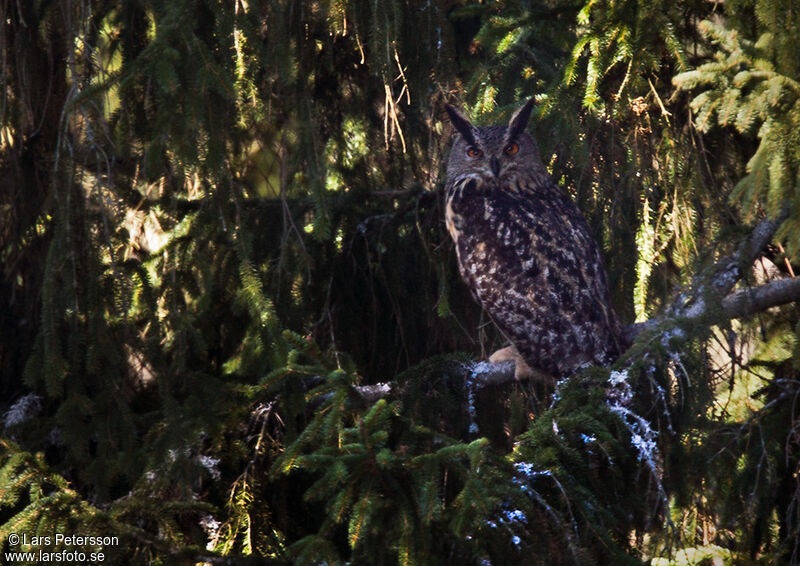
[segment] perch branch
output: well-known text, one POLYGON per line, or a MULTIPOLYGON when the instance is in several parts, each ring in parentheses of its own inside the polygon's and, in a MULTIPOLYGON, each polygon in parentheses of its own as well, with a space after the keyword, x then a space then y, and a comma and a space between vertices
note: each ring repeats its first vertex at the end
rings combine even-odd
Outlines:
MULTIPOLYGON (((722 313, 731 318, 741 318, 777 306, 800 300, 800 277, 776 280, 757 287, 745 289, 731 293, 732 289, 741 278, 742 274, 756 259, 772 238, 776 230, 789 214, 786 209, 776 220, 763 219, 737 248, 736 252, 718 261, 711 275, 704 279, 698 278, 689 292, 681 293, 667 310, 667 316, 656 317, 645 322, 631 325, 625 331, 625 337, 630 345, 641 331, 655 329, 667 319, 697 320, 707 315, 709 294, 721 298, 722 313)), ((465 368, 465 378, 470 380, 473 387, 479 389, 491 385, 497 385, 513 381, 515 377, 513 362, 503 362, 496 364, 482 362, 479 367, 465 368)), ((373 385, 361 386, 354 388, 370 403, 392 394, 391 383, 379 383, 373 385)))
MULTIPOLYGON (((757 287, 745 289, 733 293, 721 301, 723 312, 732 319, 746 317, 773 307, 800 301, 800 277, 772 281, 757 287)), ((488 386, 511 382, 516 379, 513 362, 502 362, 498 363, 482 362, 484 366, 483 371, 473 375, 473 384, 478 389, 488 386)), ((369 403, 373 403, 379 399, 389 396, 391 392, 391 383, 378 383, 373 385, 359 386, 355 388, 369 403)), ((644 330, 656 328, 662 320, 653 319, 633 325, 626 330, 626 337, 631 341, 644 330)), ((696 313, 695 318, 702 315, 696 313)))

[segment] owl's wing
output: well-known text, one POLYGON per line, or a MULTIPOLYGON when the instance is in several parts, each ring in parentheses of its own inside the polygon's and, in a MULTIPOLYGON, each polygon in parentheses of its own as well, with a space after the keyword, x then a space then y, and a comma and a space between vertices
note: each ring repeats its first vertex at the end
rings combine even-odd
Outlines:
POLYGON ((540 196, 526 199, 507 209, 510 222, 499 227, 498 234, 514 253, 516 268, 510 267, 508 285, 529 302, 531 312, 537 314, 547 328, 548 337, 539 331, 540 340, 567 343, 561 348, 565 358, 558 363, 563 367, 574 367, 582 361, 602 362, 618 350, 619 327, 611 305, 607 280, 600 252, 580 211, 568 198, 544 198, 540 196))

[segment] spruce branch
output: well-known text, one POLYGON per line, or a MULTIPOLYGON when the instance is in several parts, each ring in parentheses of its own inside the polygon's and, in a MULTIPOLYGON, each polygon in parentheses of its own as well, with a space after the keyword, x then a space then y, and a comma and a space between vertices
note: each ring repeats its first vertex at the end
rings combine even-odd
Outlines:
POLYGON ((763 285, 738 291, 724 298, 722 302, 722 306, 725 313, 732 318, 742 318, 768 309, 777 306, 800 300, 800 276, 772 281, 763 285))
MULTIPOLYGON (((722 312, 732 319, 744 318, 771 308, 794 302, 800 301, 800 277, 772 281, 760 286, 734 292, 722 300, 722 312)), ((473 367, 464 366, 465 378, 471 377, 473 387, 477 390, 490 386, 512 382, 516 379, 514 363, 506 361, 497 363, 481 362, 482 371, 476 374, 473 367)), ((392 388, 392 382, 380 382, 370 385, 356 386, 352 388, 361 395, 367 403, 373 403, 379 399, 402 394, 402 388, 392 388)), ((658 328, 665 320, 654 318, 644 322, 629 326, 626 330, 626 339, 631 342, 644 331, 658 328)), ((682 319, 689 320, 700 318, 705 311, 694 310, 682 319)), ((327 397, 319 399, 323 402, 327 397)))
MULTIPOLYGON (((626 343, 631 344, 644 331, 658 332, 659 327, 672 328, 677 321, 692 321, 707 319, 710 326, 724 318, 733 319, 746 317, 773 307, 800 301, 800 277, 787 278, 769 282, 759 286, 731 292, 742 276, 758 257, 789 214, 786 208, 777 219, 762 219, 747 237, 740 243, 735 252, 718 261, 710 272, 710 276, 696 278, 694 284, 687 290, 679 294, 663 315, 654 317, 647 321, 628 326, 625 330, 626 343), (720 313, 711 313, 711 304, 721 304, 720 313)), ((497 363, 483 362, 472 367, 464 366, 464 376, 476 390, 489 386, 512 382, 516 379, 513 363, 505 362, 497 363)), ((369 404, 383 397, 402 395, 402 388, 393 387, 391 382, 353 387, 369 404)))

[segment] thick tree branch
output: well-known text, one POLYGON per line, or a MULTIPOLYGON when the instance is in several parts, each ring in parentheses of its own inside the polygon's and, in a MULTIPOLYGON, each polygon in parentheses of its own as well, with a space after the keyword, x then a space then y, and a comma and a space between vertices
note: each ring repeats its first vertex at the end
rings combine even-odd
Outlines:
POLYGON ((718 261, 710 276, 696 278, 688 292, 680 294, 667 311, 667 316, 671 318, 680 318, 697 319, 706 315, 708 310, 708 299, 713 298, 721 299, 727 295, 741 278, 744 270, 749 268, 769 242, 777 229, 789 215, 786 208, 777 219, 772 220, 767 218, 763 219, 739 245, 734 253, 718 261))
MULTIPOLYGON (((800 277, 777 280, 757 287, 745 289, 729 294, 744 273, 753 263, 772 238, 775 232, 789 214, 786 209, 776 220, 763 219, 737 248, 736 252, 718 261, 710 276, 698 278, 689 289, 679 294, 663 316, 656 317, 645 322, 631 325, 625 331, 627 341, 630 345, 642 331, 656 329, 666 321, 701 319, 709 314, 709 299, 713 303, 721 300, 722 311, 725 316, 732 318, 741 318, 777 306, 800 300, 800 277)), ((465 378, 470 386, 479 389, 489 385, 498 385, 516 380, 513 362, 502 362, 497 364, 483 362, 465 368, 465 378)), ((355 387, 357 391, 370 403, 392 394, 391 383, 379 383, 374 385, 355 387)))
POLYGON ((800 300, 800 277, 775 280, 757 287, 740 290, 723 299, 722 306, 725 313, 732 318, 741 318, 777 306, 800 300))

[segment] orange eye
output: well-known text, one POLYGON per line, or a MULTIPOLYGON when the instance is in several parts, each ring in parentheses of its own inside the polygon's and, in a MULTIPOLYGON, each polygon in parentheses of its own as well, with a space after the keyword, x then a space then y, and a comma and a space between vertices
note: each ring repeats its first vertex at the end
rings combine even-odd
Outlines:
POLYGON ((517 153, 519 149, 519 147, 517 143, 512 142, 505 147, 504 152, 508 155, 513 155, 517 153))
POLYGON ((482 156, 483 152, 479 149, 472 147, 470 147, 467 151, 467 155, 472 158, 476 158, 482 156))

